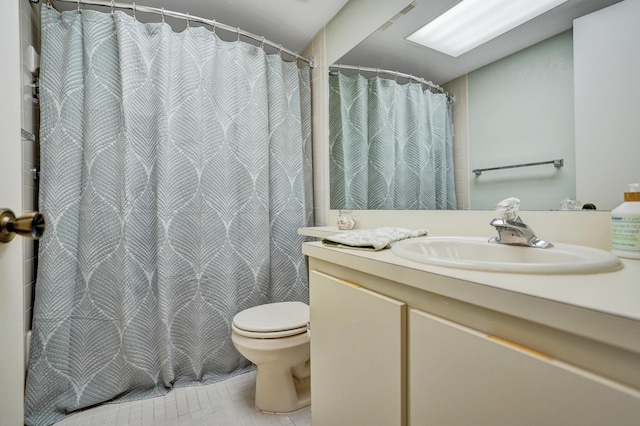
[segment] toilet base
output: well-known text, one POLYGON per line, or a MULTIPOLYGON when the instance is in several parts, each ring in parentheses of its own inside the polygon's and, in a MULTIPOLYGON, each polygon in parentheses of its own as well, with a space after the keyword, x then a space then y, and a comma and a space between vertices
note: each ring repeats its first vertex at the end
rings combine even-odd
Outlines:
POLYGON ((231 339, 238 352, 257 366, 257 372, 255 394, 255 406, 262 411, 277 413, 288 413, 299 410, 310 405, 310 343, 308 331, 308 306, 299 302, 282 302, 255 307, 237 314, 232 325, 231 339), (293 318, 282 318, 282 309, 292 308, 288 305, 293 303, 293 318), (236 324, 238 315, 242 317, 243 328, 236 324), (273 326, 270 328, 265 325, 265 321, 273 326), (280 328, 290 323, 292 327, 280 328), (274 318, 281 318, 277 322, 274 318))
POLYGON ((289 413, 303 408, 309 406, 311 401, 310 390, 310 374, 309 361, 307 361, 304 366, 296 367, 292 369, 283 370, 271 367, 267 365, 258 366, 256 381, 256 392, 255 401, 256 407, 262 411, 277 413, 289 413))

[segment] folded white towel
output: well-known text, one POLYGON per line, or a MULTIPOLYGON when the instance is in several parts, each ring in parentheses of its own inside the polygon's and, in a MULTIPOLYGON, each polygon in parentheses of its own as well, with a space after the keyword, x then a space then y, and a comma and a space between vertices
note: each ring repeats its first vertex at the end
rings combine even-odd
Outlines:
POLYGON ((422 229, 416 230, 394 227, 381 228, 343 233, 323 238, 322 243, 328 246, 343 248, 347 248, 376 251, 389 247, 391 243, 408 238, 423 236, 427 235, 427 230, 422 229))

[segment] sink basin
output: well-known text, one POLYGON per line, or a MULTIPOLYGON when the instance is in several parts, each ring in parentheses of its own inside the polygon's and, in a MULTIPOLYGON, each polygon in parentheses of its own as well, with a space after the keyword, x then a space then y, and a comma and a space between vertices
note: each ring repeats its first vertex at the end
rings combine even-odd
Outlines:
POLYGON ((585 246, 557 243, 551 248, 544 249, 489 243, 487 238, 465 237, 420 237, 399 241, 392 245, 391 250, 397 256, 422 263, 453 268, 499 272, 546 274, 584 274, 611 271, 621 268, 622 264, 616 256, 609 252, 585 246))

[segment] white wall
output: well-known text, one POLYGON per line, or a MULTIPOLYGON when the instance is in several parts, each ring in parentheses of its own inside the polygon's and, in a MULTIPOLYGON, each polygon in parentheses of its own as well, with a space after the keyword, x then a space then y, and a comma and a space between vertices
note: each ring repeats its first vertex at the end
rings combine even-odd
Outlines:
POLYGON ((575 122, 577 177, 577 198, 587 200, 603 194, 604 200, 598 203, 598 209, 613 209, 623 201, 623 193, 631 182, 640 182, 640 84, 640 0, 627 0, 578 19, 574 21, 575 103, 575 122), (615 173, 607 173, 608 169, 615 173))
POLYGON ((303 56, 309 57, 314 56, 317 66, 311 70, 312 102, 312 128, 314 207, 314 221, 316 225, 325 225, 329 199, 328 186, 328 174, 323 172, 328 169, 328 145, 329 135, 328 114, 324 112, 328 107, 328 66, 326 58, 326 48, 325 29, 322 29, 314 38, 311 43, 303 52, 303 56))
MULTIPOLYGON (((2 61, 0 68, 0 91, 2 98, 0 105, 0 141, 3 163, 0 169, 0 207, 10 208, 16 213, 20 213, 22 208, 22 193, 21 189, 22 177, 20 123, 20 53, 19 24, 20 20, 19 1, 0 1, 0 57, 2 61)), ((0 388, 0 423, 10 426, 23 424, 23 385, 24 379, 23 332, 22 244, 19 240, 6 244, 0 244, 0 363, 2 370, 2 384, 0 388)))

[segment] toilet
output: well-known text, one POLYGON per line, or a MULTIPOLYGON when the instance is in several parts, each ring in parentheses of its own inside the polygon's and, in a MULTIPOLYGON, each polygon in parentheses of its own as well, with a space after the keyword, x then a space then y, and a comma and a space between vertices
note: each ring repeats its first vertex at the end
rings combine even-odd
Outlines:
POLYGON ((286 413, 298 410, 310 405, 310 341, 307 329, 309 318, 309 306, 301 302, 279 302, 252 307, 236 314, 232 323, 232 341, 238 352, 257 366, 255 401, 256 407, 263 411, 278 413, 286 413))

